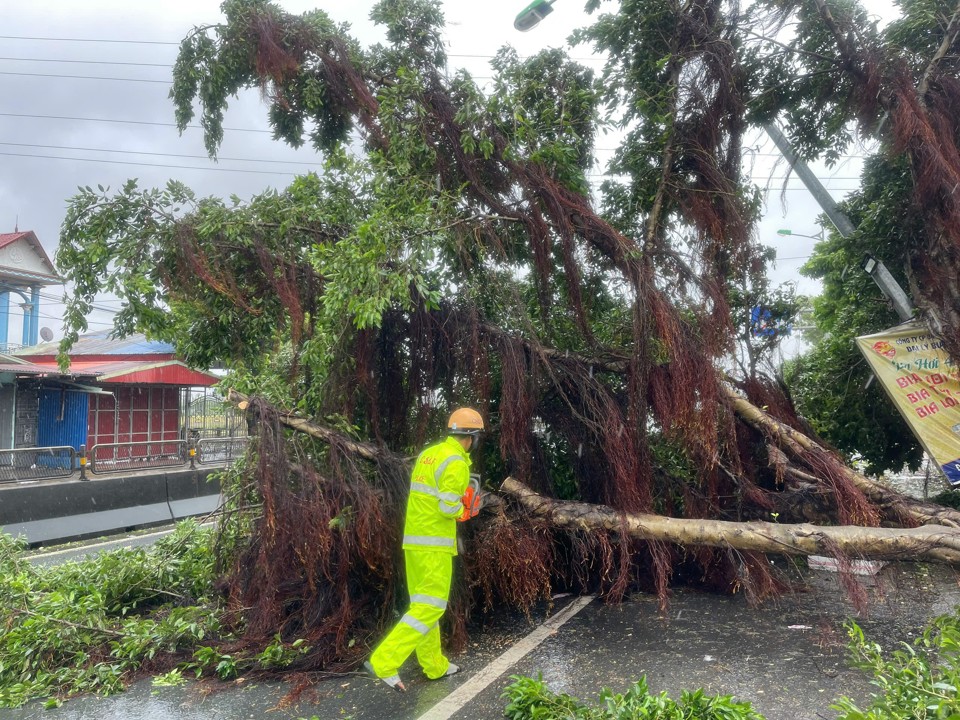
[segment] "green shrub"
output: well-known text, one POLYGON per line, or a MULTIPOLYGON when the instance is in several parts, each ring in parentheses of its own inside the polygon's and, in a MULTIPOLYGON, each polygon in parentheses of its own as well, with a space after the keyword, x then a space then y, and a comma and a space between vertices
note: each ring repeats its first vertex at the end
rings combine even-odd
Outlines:
POLYGON ((911 644, 903 643, 901 648, 887 654, 878 644, 867 641, 862 630, 853 622, 848 625, 851 651, 856 665, 873 674, 872 684, 879 688, 866 709, 860 709, 854 701, 846 697, 839 699, 833 707, 841 713, 837 720, 960 720, 960 608, 952 615, 944 615, 932 621, 921 636, 911 644))
POLYGON ((34 566, 23 557, 24 544, 0 534, 0 629, 0 706, 15 707, 37 698, 51 697, 51 704, 57 704, 60 698, 86 692, 109 694, 122 690, 127 679, 159 654, 183 652, 219 630, 218 615, 208 603, 213 593, 212 533, 189 521, 148 549, 122 549, 53 567, 34 566))
POLYGON ((650 694, 645 678, 641 678, 624 694, 616 694, 606 689, 601 690, 598 706, 590 707, 571 695, 550 691, 541 679, 518 676, 512 676, 513 683, 508 686, 503 696, 509 700, 504 715, 510 720, 763 720, 763 716, 753 711, 749 703, 736 701, 730 696, 709 696, 701 690, 682 692, 679 702, 669 698, 666 693, 650 694))
POLYGON ((949 489, 938 494, 931 498, 931 501, 936 504, 960 510, 960 489, 949 489))

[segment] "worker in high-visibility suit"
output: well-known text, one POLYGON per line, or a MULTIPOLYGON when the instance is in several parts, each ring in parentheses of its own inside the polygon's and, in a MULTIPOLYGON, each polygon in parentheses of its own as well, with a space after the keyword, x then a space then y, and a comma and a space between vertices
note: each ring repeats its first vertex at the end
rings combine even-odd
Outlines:
POLYGON ((468 489, 471 463, 469 452, 474 449, 484 428, 482 417, 475 409, 462 408, 453 412, 448 421, 446 439, 428 447, 421 453, 413 469, 404 527, 403 546, 410 603, 408 610, 375 650, 365 667, 392 688, 401 691, 407 690, 398 674, 399 668, 414 650, 428 679, 438 679, 455 673, 460 669, 442 654, 439 622, 447 606, 452 576, 453 557, 457 555, 456 527, 458 519, 475 516, 479 504, 473 488, 468 489))

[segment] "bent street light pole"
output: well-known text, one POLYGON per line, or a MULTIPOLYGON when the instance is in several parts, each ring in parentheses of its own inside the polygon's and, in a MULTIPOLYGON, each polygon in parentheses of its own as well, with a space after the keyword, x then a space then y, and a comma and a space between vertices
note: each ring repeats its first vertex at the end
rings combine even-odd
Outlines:
POLYGON ((862 261, 861 266, 873 279, 890 300, 901 321, 911 320, 913 316, 913 308, 910 300, 882 262, 878 260, 868 253, 862 261))
MULTIPOLYGON (((845 214, 837 207, 836 203, 804 161, 798 157, 787 139, 773 122, 764 124, 764 128, 784 157, 803 182, 842 237, 846 238, 855 231, 853 224, 845 214)), ((913 316, 913 307, 909 298, 883 264, 871 257, 869 262, 865 260, 863 266, 889 300, 902 321, 910 320, 913 316)))
POLYGON ((853 233, 855 229, 851 221, 837 206, 833 199, 804 161, 798 157, 787 139, 773 122, 764 124, 764 129, 774 142, 781 153, 827 215, 842 237, 847 237, 853 233))

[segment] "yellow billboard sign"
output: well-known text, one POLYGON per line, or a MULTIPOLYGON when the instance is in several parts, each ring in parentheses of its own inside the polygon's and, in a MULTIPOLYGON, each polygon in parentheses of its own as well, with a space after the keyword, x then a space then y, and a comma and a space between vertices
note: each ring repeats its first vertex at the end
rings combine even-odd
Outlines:
POLYGON ((941 341, 932 336, 924 326, 915 322, 908 322, 880 333, 856 338, 857 345, 885 389, 923 447, 942 469, 951 485, 960 485, 960 369, 948 356, 941 341))

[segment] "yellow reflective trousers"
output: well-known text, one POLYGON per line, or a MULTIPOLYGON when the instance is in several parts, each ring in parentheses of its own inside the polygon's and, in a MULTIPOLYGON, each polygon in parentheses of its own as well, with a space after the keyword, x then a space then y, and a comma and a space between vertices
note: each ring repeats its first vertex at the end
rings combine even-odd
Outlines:
POLYGON ((442 654, 439 621, 446 608, 451 584, 453 555, 448 552, 432 550, 404 550, 405 566, 410 599, 409 609, 376 649, 370 659, 370 663, 379 678, 386 678, 397 674, 400 667, 414 650, 427 678, 436 679, 444 676, 449 666, 449 660, 442 654))
POLYGON ((439 621, 446 609, 451 585, 453 557, 457 554, 456 539, 457 518, 464 512, 461 498, 469 483, 470 458, 455 437, 448 437, 423 450, 414 466, 406 509, 403 542, 407 583, 410 599, 409 609, 376 649, 369 661, 378 677, 387 678, 396 675, 400 667, 414 650, 427 678, 434 679, 444 676, 449 666, 449 660, 442 654, 439 621))

